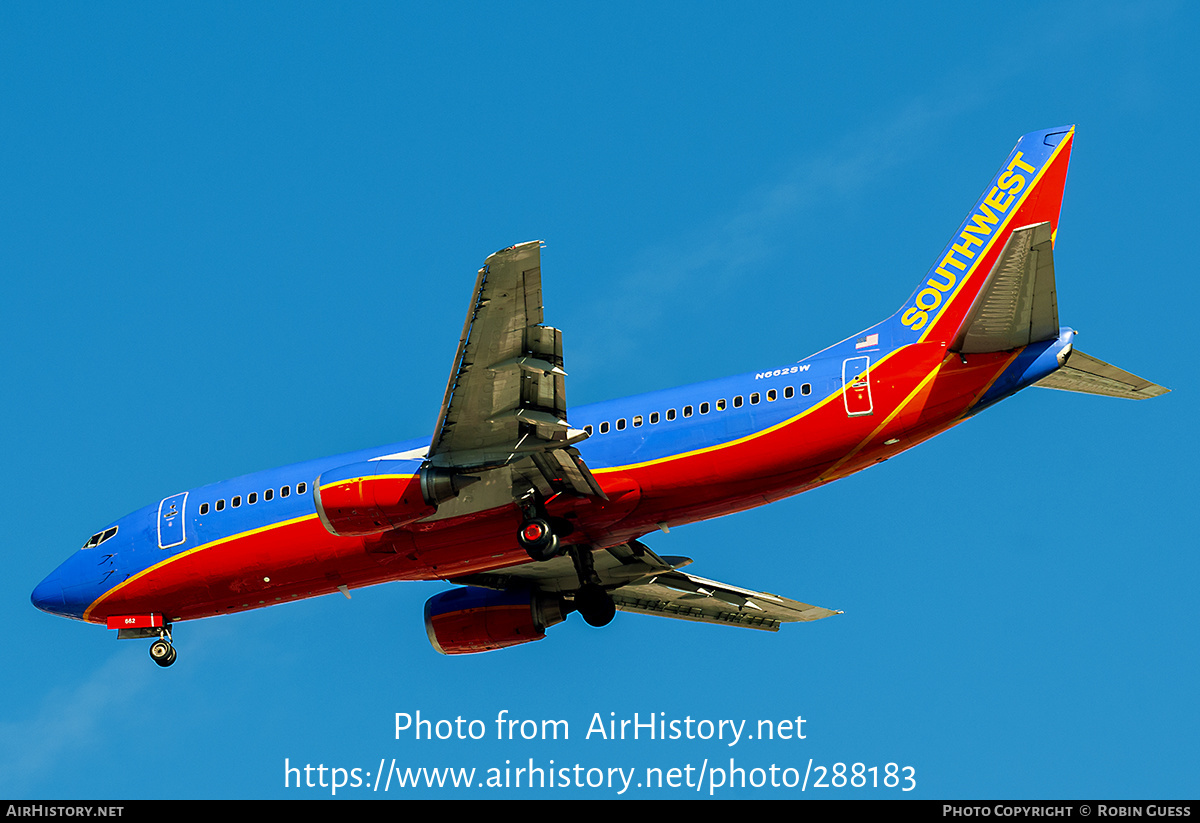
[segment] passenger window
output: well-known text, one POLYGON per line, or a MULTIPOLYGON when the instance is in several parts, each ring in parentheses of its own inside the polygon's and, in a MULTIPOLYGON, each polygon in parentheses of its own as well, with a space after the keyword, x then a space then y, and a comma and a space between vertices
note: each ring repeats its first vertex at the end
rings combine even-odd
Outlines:
POLYGON ((286 485, 280 489, 280 496, 284 498, 288 497, 290 494, 290 485, 286 485))
POLYGON ((600 424, 600 433, 603 434, 608 433, 610 427, 609 426, 609 422, 605 421, 600 424))
POLYGON ((209 510, 209 503, 206 502, 201 504, 199 511, 199 515, 206 515, 209 510))
POLYGON ((805 382, 801 387, 801 393, 806 396, 811 393, 811 384, 805 382))
POLYGON ((751 394, 750 399, 750 404, 758 404, 760 401, 760 396, 757 392, 751 394))
POLYGON ((297 494, 304 494, 307 489, 306 483, 301 482, 297 484, 297 494))
POLYGON ((667 410, 666 414, 666 418, 668 421, 672 421, 676 419, 676 410, 672 408, 667 410))
POLYGON ((772 389, 767 392, 767 398, 768 402, 772 402, 777 399, 777 395, 776 390, 772 389))
POLYGON ((639 427, 643 424, 643 419, 642 415, 636 415, 633 419, 633 423, 634 427, 639 427))
POLYGON ((722 411, 726 409, 726 400, 723 398, 716 401, 716 408, 718 411, 722 411))
POLYGON ((592 426, 589 424, 584 426, 584 430, 590 437, 593 433, 593 429, 592 426))
POLYGON ((624 430, 626 426, 626 420, 623 418, 621 418, 616 421, 616 427, 618 431, 624 430))
POLYGON ((687 418, 693 415, 693 407, 689 405, 684 407, 683 412, 683 417, 687 418))
POLYGON ((232 507, 239 507, 241 504, 241 495, 232 497, 231 503, 232 507))
MULTIPOLYGON (((709 402, 705 402, 700 405, 699 410, 701 415, 709 413, 709 402)), ((723 403, 723 401, 719 401, 717 402, 723 403)))
POLYGON ((734 397, 733 404, 735 408, 740 408, 743 404, 743 397, 739 395, 734 397))
POLYGON ((650 424, 656 424, 659 422, 660 416, 658 412, 654 412, 650 414, 649 420, 650 424))
POLYGON ((274 490, 269 488, 269 489, 265 490, 263 496, 264 501, 269 501, 273 499, 274 490))
POLYGON ((220 499, 216 502, 215 507, 216 511, 222 511, 225 506, 225 499, 220 499))
POLYGON ((786 399, 791 399, 794 395, 794 388, 790 386, 786 386, 784 391, 784 395, 786 399))
POLYGON ((248 505, 254 505, 257 501, 257 492, 248 493, 247 500, 248 505))

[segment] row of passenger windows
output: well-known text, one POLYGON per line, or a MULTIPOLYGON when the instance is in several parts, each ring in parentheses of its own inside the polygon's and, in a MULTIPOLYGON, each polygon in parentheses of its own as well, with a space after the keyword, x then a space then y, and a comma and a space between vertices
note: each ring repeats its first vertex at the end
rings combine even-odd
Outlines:
MULTIPOLYGON (((245 499, 246 505, 253 505, 258 502, 259 496, 257 492, 250 492, 245 499)), ((242 505, 243 499, 240 494, 231 498, 229 502, 231 507, 236 508, 242 505)), ((270 488, 263 491, 262 498, 265 502, 272 500, 275 494, 275 490, 270 488)), ((279 489, 279 498, 287 498, 291 493, 291 487, 286 485, 279 489)), ((296 485, 296 494, 304 494, 307 490, 307 483, 301 482, 296 485)), ((223 499, 218 499, 213 507, 217 511, 222 511, 225 507, 227 502, 223 499)), ((200 504, 199 515, 207 515, 210 509, 208 502, 200 504)))
MULTIPOLYGON (((700 403, 698 409, 689 404, 682 409, 682 417, 689 418, 697 411, 702 415, 708 414, 714 407, 716 411, 723 411, 728 408, 726 398, 720 398, 711 407, 709 402, 700 403)), ((774 402, 779 398, 776 389, 769 389, 765 394, 766 402, 774 402)), ((635 415, 632 419, 632 427, 641 427, 647 418, 642 415, 635 415)), ((673 408, 666 410, 663 416, 667 422, 677 418, 677 410, 673 408)), ((749 395, 749 401, 751 405, 759 404, 763 398, 762 394, 756 392, 749 395)), ((783 391, 783 398, 788 399, 795 397, 795 388, 787 385, 783 391)), ((615 423, 615 430, 621 431, 627 428, 627 418, 620 418, 615 423)), ((648 415, 649 424, 654 425, 660 422, 660 413, 656 411, 648 415)), ((733 398, 732 407, 737 408, 744 406, 744 396, 738 395, 733 398)), ((606 421, 599 423, 598 432, 604 434, 610 432, 610 423, 606 421)), ((810 395, 812 390, 811 384, 805 382, 800 388, 801 395, 806 396, 810 395)), ((590 436, 593 432, 593 426, 589 424, 583 427, 590 436)))

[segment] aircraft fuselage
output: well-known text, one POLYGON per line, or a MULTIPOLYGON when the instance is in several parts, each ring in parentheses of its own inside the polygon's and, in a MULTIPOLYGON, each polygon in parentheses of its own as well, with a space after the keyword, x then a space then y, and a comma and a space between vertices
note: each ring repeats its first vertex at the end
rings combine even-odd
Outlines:
MULTIPOLYGON (((654 531, 732 513, 791 496, 879 463, 931 437, 1044 375, 1055 355, 1071 344, 1068 330, 1057 340, 1039 345, 1041 360, 1024 351, 957 357, 940 342, 856 348, 853 338, 806 360, 723 379, 575 408, 573 417, 593 434, 579 447, 610 499, 599 504, 563 494, 547 503, 549 513, 569 520, 576 528, 565 540, 602 549, 654 531), (865 364, 869 390, 853 387, 865 364)), ((172 495, 109 524, 118 533, 100 545, 78 550, 40 585, 33 599, 40 609, 98 624, 115 615, 157 613, 174 622, 229 613, 391 581, 449 579, 531 562, 514 537, 522 517, 515 504, 448 520, 432 519, 378 535, 335 537, 319 522, 312 493, 316 479, 327 470, 392 454, 417 452, 429 442, 421 438, 251 474, 172 495)))

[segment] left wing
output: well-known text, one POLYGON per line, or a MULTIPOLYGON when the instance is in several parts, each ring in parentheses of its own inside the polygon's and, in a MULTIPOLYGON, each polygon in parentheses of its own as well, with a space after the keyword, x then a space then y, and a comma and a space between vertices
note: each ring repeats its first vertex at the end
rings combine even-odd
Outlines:
POLYGON ((523 484, 547 495, 557 491, 603 496, 602 490, 572 445, 588 437, 585 431, 571 428, 567 419, 561 331, 543 324, 540 266, 540 240, 511 246, 488 257, 479 272, 428 456, 433 467, 480 475, 484 483, 456 505, 449 506, 455 514, 492 505, 506 496, 511 500, 523 484))
POLYGON ((840 612, 799 602, 770 593, 753 591, 689 575, 678 570, 656 575, 646 581, 623 587, 612 593, 616 608, 623 611, 701 622, 718 623, 778 632, 781 624, 788 622, 805 622, 820 619, 840 612))
MULTIPOLYGON (((773 594, 746 589, 690 575, 678 570, 693 561, 684 557, 660 557, 639 541, 632 541, 594 553, 592 560, 595 574, 619 610, 687 620, 777 631, 783 623, 813 621, 842 612, 803 603, 773 594)), ((526 588, 545 593, 572 594, 580 588, 579 577, 570 557, 558 557, 551 560, 521 566, 495 573, 481 574, 451 580, 452 583, 502 590, 526 588)))

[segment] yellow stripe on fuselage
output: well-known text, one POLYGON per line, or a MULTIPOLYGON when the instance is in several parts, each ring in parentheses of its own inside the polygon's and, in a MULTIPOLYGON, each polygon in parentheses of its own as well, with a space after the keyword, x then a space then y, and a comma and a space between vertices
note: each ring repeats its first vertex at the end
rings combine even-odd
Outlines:
MULTIPOLYGON (((642 468, 661 464, 675 460, 713 452, 746 443, 786 427, 815 412, 842 396, 843 386, 839 388, 812 406, 796 415, 771 426, 730 441, 718 444, 642 462, 607 468, 597 469, 592 472, 597 475, 642 468)), ((872 372, 904 348, 903 346, 886 354, 871 367, 872 372)))
POLYGON ((190 555, 230 542, 274 529, 296 524, 309 520, 317 518, 317 514, 313 513, 292 519, 269 524, 256 528, 224 537, 171 556, 139 572, 105 592, 92 603, 83 613, 82 619, 88 622, 90 613, 110 596, 143 577, 175 561, 190 555))

